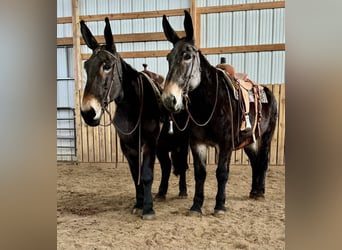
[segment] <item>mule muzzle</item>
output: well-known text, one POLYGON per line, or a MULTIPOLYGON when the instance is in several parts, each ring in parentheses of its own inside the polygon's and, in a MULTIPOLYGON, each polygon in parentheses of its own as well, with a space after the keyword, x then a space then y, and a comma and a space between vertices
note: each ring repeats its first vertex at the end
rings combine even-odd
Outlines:
POLYGON ((94 127, 99 125, 100 123, 100 119, 93 119, 96 117, 96 113, 94 109, 92 108, 88 109, 90 110, 83 111, 81 108, 81 114, 83 119, 87 125, 94 127))
POLYGON ((173 113, 177 113, 181 111, 182 107, 177 101, 176 97, 174 95, 170 94, 169 95, 163 96, 162 95, 162 100, 163 104, 167 110, 173 113))

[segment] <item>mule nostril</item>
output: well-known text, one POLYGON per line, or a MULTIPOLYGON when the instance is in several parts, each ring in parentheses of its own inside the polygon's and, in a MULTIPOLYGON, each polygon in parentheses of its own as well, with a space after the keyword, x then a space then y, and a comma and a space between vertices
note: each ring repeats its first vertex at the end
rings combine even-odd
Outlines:
POLYGON ((176 99, 174 95, 171 95, 170 97, 170 101, 174 107, 175 104, 176 105, 177 100, 176 99))
POLYGON ((84 120, 88 121, 93 120, 96 115, 96 114, 95 110, 91 107, 89 110, 85 111, 81 110, 81 114, 84 119, 84 120))

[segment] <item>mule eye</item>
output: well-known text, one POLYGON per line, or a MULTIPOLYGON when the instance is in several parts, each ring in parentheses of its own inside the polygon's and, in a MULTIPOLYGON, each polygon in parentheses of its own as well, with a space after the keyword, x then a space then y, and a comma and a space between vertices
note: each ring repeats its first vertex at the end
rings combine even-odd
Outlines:
POLYGON ((106 64, 104 65, 103 66, 103 70, 108 71, 111 69, 111 66, 106 64))
POLYGON ((187 53, 184 53, 183 55, 183 59, 186 60, 190 60, 191 59, 191 55, 187 53))

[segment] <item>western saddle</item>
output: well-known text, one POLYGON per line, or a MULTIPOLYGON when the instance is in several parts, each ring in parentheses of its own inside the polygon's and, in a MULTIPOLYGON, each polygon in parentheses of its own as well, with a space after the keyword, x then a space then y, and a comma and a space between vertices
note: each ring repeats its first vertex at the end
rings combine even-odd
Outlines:
POLYGON ((233 85, 238 94, 238 100, 240 103, 241 110, 243 114, 241 127, 240 130, 243 131, 248 131, 252 130, 252 136, 254 142, 256 140, 255 135, 255 130, 258 125, 259 132, 258 135, 260 135, 261 104, 260 96, 263 91, 263 86, 257 84, 248 78, 248 75, 245 73, 237 73, 235 69, 232 65, 226 63, 225 58, 221 58, 221 62, 215 67, 222 70, 226 74, 233 78, 235 82, 234 81, 233 85), (250 106, 250 102, 254 102, 256 118, 252 126, 251 122, 249 118, 250 106), (253 93, 251 98, 251 93, 253 93))

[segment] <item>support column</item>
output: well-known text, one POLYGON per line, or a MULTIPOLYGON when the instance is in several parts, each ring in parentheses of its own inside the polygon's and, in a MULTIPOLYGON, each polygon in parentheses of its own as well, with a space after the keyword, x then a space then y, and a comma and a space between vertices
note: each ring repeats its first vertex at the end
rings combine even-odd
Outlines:
POLYGON ((76 142, 77 162, 83 162, 82 155, 82 137, 81 128, 80 105, 80 100, 81 82, 82 78, 81 75, 81 71, 80 42, 80 34, 79 17, 78 0, 72 0, 72 16, 73 38, 73 52, 74 70, 74 74, 75 90, 74 94, 75 108, 75 114, 76 138, 76 142))

